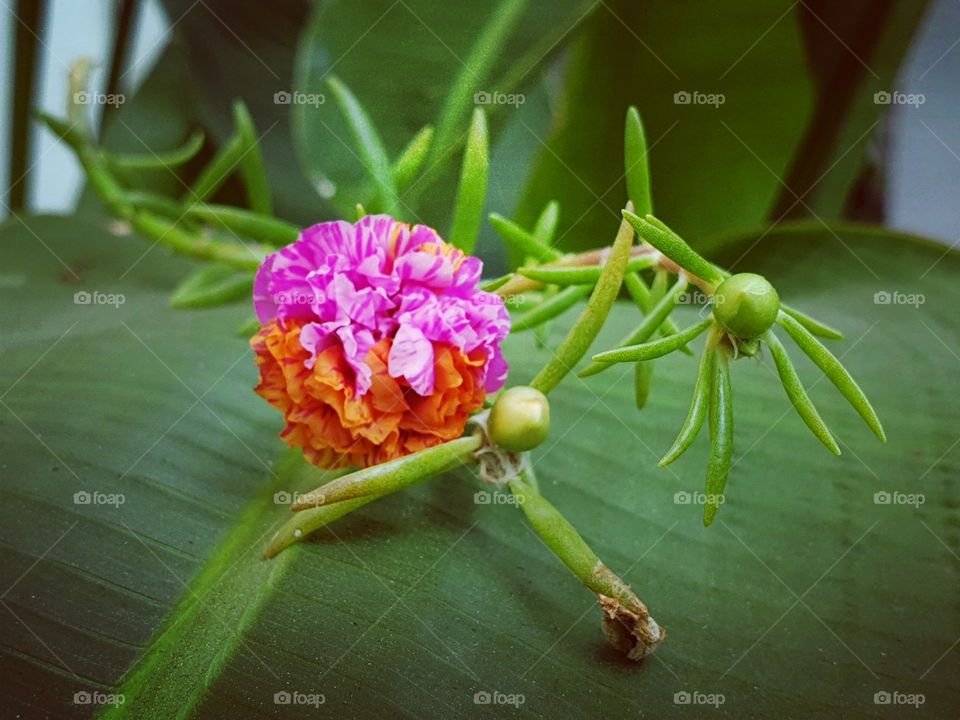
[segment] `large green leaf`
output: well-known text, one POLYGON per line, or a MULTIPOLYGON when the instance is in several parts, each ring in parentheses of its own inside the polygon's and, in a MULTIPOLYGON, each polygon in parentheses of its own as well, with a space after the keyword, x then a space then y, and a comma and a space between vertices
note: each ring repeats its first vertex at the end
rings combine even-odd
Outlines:
MULTIPOLYGON (((438 177, 456 178, 448 173, 460 167, 458 151, 464 146, 472 109, 479 104, 492 113, 492 130, 499 131, 522 110, 528 89, 541 80, 542 68, 597 4, 588 0, 561 0, 550 3, 510 0, 439 3, 427 0, 352 2, 336 0, 318 4, 309 26, 301 37, 297 61, 297 89, 307 97, 329 97, 327 82, 334 72, 354 91, 380 129, 387 149, 394 157, 424 124, 434 123, 436 132, 424 176, 402 195, 403 216, 445 227, 456 181, 436 183, 438 177)), ((300 161, 310 181, 343 207, 352 207, 364 169, 335 102, 316 105, 305 103, 292 106, 293 131, 300 161)))
POLYGON ((874 103, 873 93, 889 86, 925 4, 905 0, 876 3, 798 3, 787 0, 754 0, 732 4, 718 1, 661 3, 620 0, 604 3, 574 45, 555 122, 521 206, 520 219, 530 223, 547 198, 560 197, 570 219, 559 241, 569 247, 594 247, 606 242, 603 229, 611 217, 617 217, 625 196, 622 163, 623 120, 628 105, 638 106, 646 127, 653 178, 653 198, 657 213, 699 248, 703 237, 753 226, 768 217, 779 218, 782 214, 838 216, 864 163, 871 134, 885 106, 874 103))
MULTIPOLYGON (((958 368, 957 255, 907 239, 846 227, 836 237, 813 228, 765 237, 740 263, 769 275, 788 301, 845 330, 848 339, 835 345, 883 417, 891 442, 881 446, 815 368, 789 347, 814 400, 842 443, 840 459, 822 449, 790 407, 769 362, 740 361, 733 366, 737 452, 724 506, 711 530, 701 526, 701 508, 675 502, 675 493, 700 490, 706 450, 702 441, 668 471, 654 467, 685 414, 697 362, 682 355, 662 360, 646 410, 635 411, 628 368, 581 381, 571 377, 553 393, 553 436, 534 456, 542 490, 570 518, 609 565, 624 574, 671 636, 642 667, 622 661, 603 643, 595 603, 524 525, 521 514, 507 504, 475 504, 476 481, 454 475, 372 504, 272 562, 258 560, 265 538, 289 513, 273 496, 319 484, 319 473, 282 457, 276 414, 248 390, 256 379, 246 345, 231 334, 242 313, 229 309, 181 314, 167 308, 167 293, 188 267, 158 252, 130 269, 145 247, 133 238, 113 238, 91 221, 40 218, 8 223, 0 233, 5 308, 0 325, 2 496, 2 700, 6 713, 26 717, 87 717, 102 708, 70 704, 79 690, 125 693, 121 713, 135 718, 309 716, 313 706, 276 706, 275 693, 324 694, 322 713, 338 717, 558 716, 690 716, 691 708, 675 704, 677 692, 723 693, 717 717, 881 717, 890 710, 873 702, 877 691, 925 694, 924 716, 948 717, 959 702, 956 593, 958 571, 956 410, 952 392, 958 368), (524 695, 520 709, 474 704, 480 691, 524 695), (125 294, 122 306, 73 304, 80 290, 125 294), (924 305, 874 304, 874 292, 925 293, 924 305), (924 494, 923 506, 874 504, 877 491, 924 494), (126 496, 120 507, 73 503, 79 490, 126 496)), ((528 380, 550 355, 522 333, 508 345, 514 383, 528 380)), ((623 304, 595 346, 607 347, 635 321, 635 310, 623 304)))

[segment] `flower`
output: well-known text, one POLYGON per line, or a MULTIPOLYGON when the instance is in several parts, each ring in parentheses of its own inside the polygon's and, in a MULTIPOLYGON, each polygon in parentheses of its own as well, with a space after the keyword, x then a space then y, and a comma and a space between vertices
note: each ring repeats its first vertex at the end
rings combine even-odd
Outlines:
POLYGON ((302 448, 308 460, 322 467, 369 466, 459 437, 470 414, 481 407, 486 394, 502 387, 508 370, 499 346, 509 329, 509 317, 500 297, 477 289, 483 263, 444 242, 435 231, 423 225, 409 226, 384 215, 373 215, 352 224, 342 221, 321 223, 304 230, 296 242, 266 257, 257 274, 254 287, 254 306, 263 328, 251 339, 261 377, 255 391, 284 413, 287 425, 281 435, 290 446, 302 448))

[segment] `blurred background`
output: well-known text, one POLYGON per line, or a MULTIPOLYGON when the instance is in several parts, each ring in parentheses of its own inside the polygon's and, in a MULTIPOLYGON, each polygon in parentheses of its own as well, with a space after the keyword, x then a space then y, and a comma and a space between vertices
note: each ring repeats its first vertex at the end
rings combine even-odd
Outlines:
MULTIPOLYGON (((606 5, 578 21, 526 83, 534 97, 518 109, 513 136, 528 147, 535 142, 520 126, 549 142, 563 161, 600 195, 606 188, 598 177, 582 172, 562 152, 563 127, 537 116, 545 102, 555 107, 571 94, 561 70, 575 52, 601 53, 603 49, 589 47, 591 31, 600 35, 608 24, 632 44, 625 72, 633 61, 638 71, 662 76, 679 86, 714 75, 709 91, 725 90, 726 102, 713 113, 729 124, 731 135, 693 134, 705 143, 735 145, 740 138, 758 153, 761 163, 797 190, 835 161, 855 159, 856 169, 840 185, 823 182, 834 195, 832 211, 808 199, 790 213, 832 215, 872 220, 952 244, 958 239, 960 207, 954 200, 960 185, 960 96, 955 83, 960 71, 960 3, 950 0, 923 2, 853 2, 837 10, 828 3, 770 3, 769 20, 737 27, 729 14, 719 22, 732 25, 722 41, 686 43, 678 54, 662 34, 679 32, 667 19, 696 23, 689 35, 710 31, 710 21, 720 16, 696 3, 676 3, 669 13, 649 11, 651 31, 645 31, 645 2, 625 11, 606 5), (729 119, 756 97, 747 94, 759 68, 768 65, 782 76, 767 84, 772 111, 758 130, 780 144, 793 143, 798 155, 811 154, 810 143, 821 145, 821 162, 807 172, 769 155, 729 119), (861 85, 903 95, 865 112, 848 106, 854 92, 861 85), (795 41, 804 42, 810 83, 820 83, 820 96, 799 84, 791 64, 795 41)), ((246 93, 258 84, 284 89, 290 88, 299 31, 307 26, 310 2, 289 0, 270 4, 273 21, 259 22, 260 3, 175 0, 1 0, 0 31, 6 51, 0 59, 0 139, 4 161, 0 164, 1 216, 15 208, 44 213, 72 213, 84 183, 72 153, 28 117, 34 107, 62 116, 68 93, 68 67, 81 58, 90 59, 89 91, 132 99, 154 73, 170 77, 173 66, 188 67, 185 86, 169 85, 184 121, 215 125, 228 108, 211 109, 215 100, 196 96, 238 57, 237 70, 248 70, 246 93)), ((371 12, 387 11, 380 27, 356 41, 355 57, 389 27, 392 15, 406 14, 405 3, 368 3, 371 12)), ((500 206, 514 211, 523 183, 500 176, 500 206)), ((670 102, 665 96, 638 100, 654 137, 667 129, 648 106, 670 102)), ((105 130, 121 105, 93 104, 90 109, 94 127, 105 130)), ((779 214, 790 194, 772 192, 763 202, 769 214, 779 214)), ((270 123, 274 108, 263 109, 262 97, 246 98, 260 121, 270 123)), ((283 167, 291 148, 278 141, 271 170, 283 167)), ((429 54, 445 41, 427 34, 422 40, 429 54)), ((653 156, 669 163, 668 142, 653 156)), ((510 132, 501 144, 501 156, 511 153, 510 132)), ((423 90, 410 89, 409 102, 419 102, 423 90)), ((777 177, 766 176, 767 189, 776 190, 777 177)), ((736 229, 740 218, 726 216, 732 225, 717 230, 736 229)), ((287 202, 285 210, 290 211, 304 203, 287 202)), ((501 170, 517 167, 504 159, 501 170)), ((738 161, 755 162, 742 152, 738 161)), ((617 82, 630 83, 628 71, 617 82)), ((624 100, 638 101, 628 90, 624 100)), ((758 163, 752 172, 767 173, 758 163)))

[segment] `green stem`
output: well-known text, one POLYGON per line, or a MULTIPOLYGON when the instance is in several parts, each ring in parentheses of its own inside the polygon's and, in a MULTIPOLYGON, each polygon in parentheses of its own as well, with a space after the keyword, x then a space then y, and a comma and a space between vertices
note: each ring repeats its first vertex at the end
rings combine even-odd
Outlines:
POLYGON ((548 363, 531 382, 531 386, 547 395, 566 376, 585 354, 601 329, 619 293, 633 242, 633 232, 627 221, 622 221, 618 233, 603 267, 603 271, 584 310, 548 363))
POLYGON ((605 565, 568 520, 536 490, 533 472, 528 468, 508 483, 510 488, 531 526, 547 547, 587 588, 598 595, 605 613, 614 612, 616 625, 626 624, 630 636, 628 644, 619 648, 636 660, 653 651, 666 635, 650 617, 648 609, 627 584, 605 565))
POLYGON ((307 538, 310 534, 353 511, 381 497, 376 495, 366 497, 313 508, 296 513, 276 532, 263 552, 262 559, 271 559, 288 547, 307 538))
MULTIPOLYGON (((686 290, 687 282, 685 278, 680 277, 674 285, 657 303, 651 311, 634 330, 620 340, 617 344, 618 348, 640 344, 647 341, 660 326, 675 306, 677 297, 686 290)), ((608 363, 594 361, 579 373, 579 377, 585 378, 603 371, 611 367, 608 363)))
MULTIPOLYGON (((565 285, 595 284, 599 279, 603 269, 602 265, 579 265, 581 266, 519 268, 517 271, 520 275, 545 284, 565 285)), ((648 256, 631 257, 627 264, 627 272, 632 273, 655 265, 655 258, 648 256)))
POLYGON ((515 333, 534 328, 561 314, 591 292, 591 287, 587 285, 576 285, 565 289, 550 297, 532 309, 523 313, 512 322, 511 331, 515 333))

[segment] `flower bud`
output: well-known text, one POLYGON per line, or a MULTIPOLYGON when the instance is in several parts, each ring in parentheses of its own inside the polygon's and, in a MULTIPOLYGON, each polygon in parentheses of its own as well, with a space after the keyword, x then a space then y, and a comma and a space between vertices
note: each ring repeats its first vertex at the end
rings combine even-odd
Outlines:
POLYGON ((490 437, 493 443, 510 452, 521 452, 529 450, 541 444, 549 434, 549 404, 545 394, 529 386, 517 386, 505 390, 495 402, 490 412, 489 427, 490 437))
POLYGON ((778 293, 764 277, 751 273, 740 273, 727 278, 717 288, 713 297, 713 315, 723 328, 736 337, 742 339, 750 339, 758 337, 768 330, 776 320, 780 305, 778 293))

